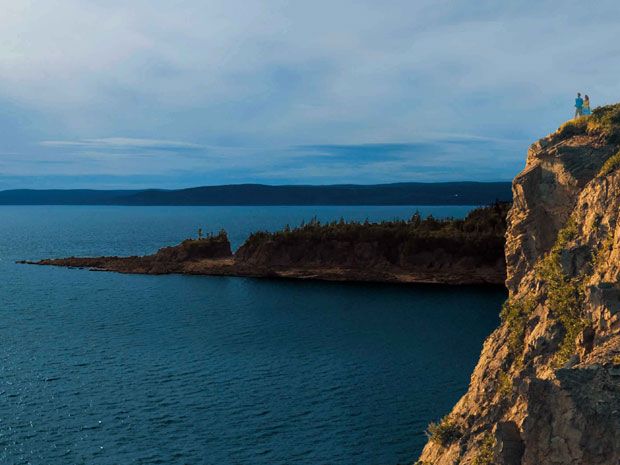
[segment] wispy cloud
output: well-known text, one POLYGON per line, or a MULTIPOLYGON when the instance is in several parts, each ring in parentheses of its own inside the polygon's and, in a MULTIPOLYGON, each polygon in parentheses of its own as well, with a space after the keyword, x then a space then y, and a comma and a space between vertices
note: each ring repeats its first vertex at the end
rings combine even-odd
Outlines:
POLYGON ((12 186, 20 179, 27 186, 42 184, 41 176, 34 178, 24 173, 31 173, 37 164, 45 168, 45 177, 63 183, 64 187, 87 187, 87 183, 97 179, 121 188, 137 185, 144 186, 150 178, 154 186, 174 188, 201 185, 246 182, 258 182, 279 184, 328 183, 367 183, 407 181, 508 180, 523 166, 523 155, 527 146, 526 142, 480 140, 470 138, 460 142, 454 140, 383 144, 327 144, 263 149, 259 148, 211 147, 184 155, 179 163, 171 163, 170 152, 145 148, 130 152, 122 151, 96 150, 79 146, 73 151, 63 148, 62 162, 50 163, 57 159, 55 154, 42 155, 23 170, 19 158, 12 159, 13 165, 6 163, 4 173, 12 176, 12 186), (496 164, 497 158, 502 160, 501 167, 496 164))
POLYGON ((205 148, 198 144, 177 141, 165 140, 114 137, 110 138, 87 139, 77 140, 53 140, 43 141, 38 144, 45 147, 66 148, 82 148, 94 150, 98 149, 103 150, 151 149, 160 150, 196 150, 205 148))

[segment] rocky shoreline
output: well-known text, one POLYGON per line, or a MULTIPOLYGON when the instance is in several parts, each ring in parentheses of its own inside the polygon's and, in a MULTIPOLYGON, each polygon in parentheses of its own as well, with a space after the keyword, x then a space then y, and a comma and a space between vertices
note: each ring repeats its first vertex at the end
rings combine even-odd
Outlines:
POLYGON ((336 281, 502 285, 505 279, 504 240, 506 203, 474 210, 465 220, 438 220, 431 218, 423 219, 415 215, 409 221, 374 223, 349 223, 343 222, 324 224, 314 221, 294 229, 289 228, 273 233, 261 232, 251 235, 234 254, 226 233, 199 239, 188 239, 175 246, 163 248, 151 255, 124 257, 75 257, 19 262, 21 263, 140 274, 173 274, 306 279, 336 281))

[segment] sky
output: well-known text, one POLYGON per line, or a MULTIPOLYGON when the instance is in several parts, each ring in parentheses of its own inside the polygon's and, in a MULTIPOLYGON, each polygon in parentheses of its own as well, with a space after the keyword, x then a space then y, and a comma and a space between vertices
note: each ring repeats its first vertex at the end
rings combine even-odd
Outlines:
POLYGON ((571 117, 576 91, 589 94, 594 106, 620 101, 620 43, 618 36, 619 1, 603 0, 587 5, 583 1, 443 0, 80 0, 0 0, 0 188, 169 188, 236 183, 307 184, 509 180, 523 168, 527 147, 571 117))

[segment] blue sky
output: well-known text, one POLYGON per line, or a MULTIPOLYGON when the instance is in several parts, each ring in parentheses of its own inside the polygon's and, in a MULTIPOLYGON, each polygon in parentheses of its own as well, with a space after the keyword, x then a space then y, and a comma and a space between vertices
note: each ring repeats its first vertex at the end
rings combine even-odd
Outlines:
POLYGON ((509 180, 523 167, 527 146, 571 117, 575 91, 589 93, 595 106, 620 101, 620 43, 617 39, 618 1, 600 1, 588 8, 582 1, 557 1, 327 0, 300 1, 268 0, 104 0, 0 1, 0 188, 165 188, 247 182, 282 184, 369 183, 412 181, 509 180))

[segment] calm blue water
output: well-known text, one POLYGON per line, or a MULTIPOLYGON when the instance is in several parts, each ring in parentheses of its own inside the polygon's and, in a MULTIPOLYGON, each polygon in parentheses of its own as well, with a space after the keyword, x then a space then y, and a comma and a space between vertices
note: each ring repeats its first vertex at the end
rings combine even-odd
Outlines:
MULTIPOLYGON (((235 247, 254 229, 274 229, 312 218, 375 220, 411 216, 412 207, 52 207, 0 207, 0 463, 41 465, 108 464, 313 464, 374 465, 404 463, 414 459, 424 443, 423 431, 428 422, 445 414, 465 390, 483 340, 498 323, 498 309, 505 296, 501 289, 466 287, 368 285, 210 277, 125 275, 13 264, 14 260, 74 255, 143 254, 188 237, 201 225, 206 231, 226 228, 235 247)), ((423 214, 463 216, 468 207, 419 207, 423 214)))

